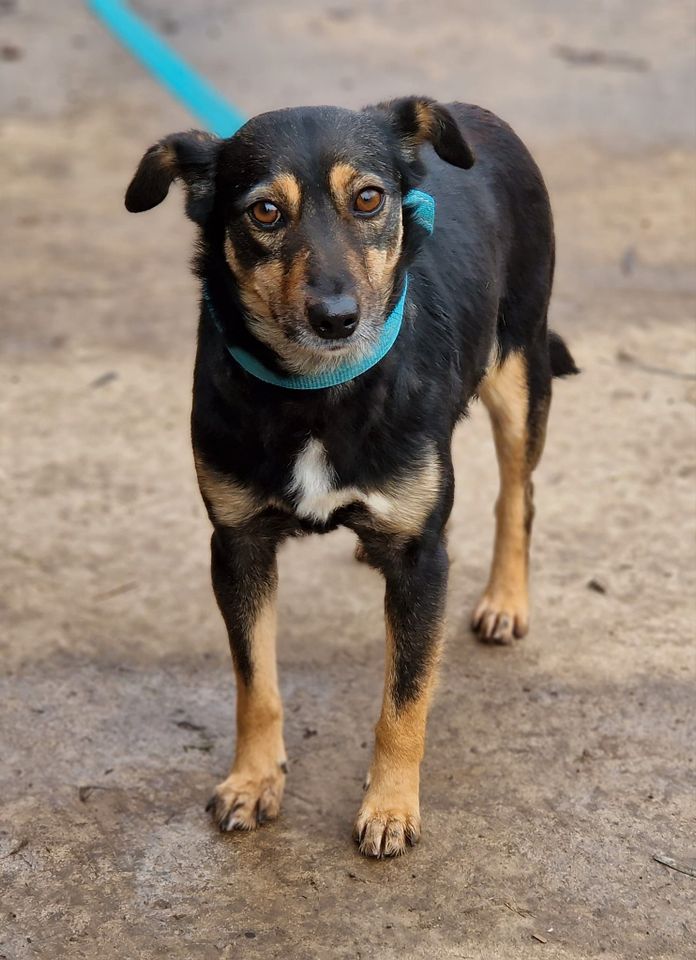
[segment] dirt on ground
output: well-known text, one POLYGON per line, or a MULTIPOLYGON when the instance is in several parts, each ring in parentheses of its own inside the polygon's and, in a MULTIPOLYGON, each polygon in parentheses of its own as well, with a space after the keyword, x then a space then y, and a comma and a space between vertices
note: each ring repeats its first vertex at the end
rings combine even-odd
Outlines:
POLYGON ((0 2, 0 133, 2 498, 0 731, 0 959, 67 958, 284 958, 354 960, 658 960, 696 958, 696 279, 696 198, 692 3, 496 1, 485 4, 404 0, 135 3, 134 7, 247 114, 284 104, 327 101, 353 106, 412 91, 478 102, 508 119, 532 147, 548 182, 557 221, 558 273, 550 320, 575 353, 583 375, 556 385, 546 451, 536 477, 531 633, 507 649, 482 646, 469 633, 468 618, 488 573, 497 480, 490 429, 478 405, 455 435, 457 491, 450 535, 451 571, 446 652, 431 717, 422 786, 423 840, 407 856, 392 862, 364 861, 350 839, 380 702, 384 653, 381 579, 352 558, 353 537, 345 531, 288 544, 281 554, 279 657, 290 767, 282 818, 251 835, 216 834, 203 810, 212 786, 226 774, 233 752, 234 688, 225 634, 208 582, 208 523, 197 492, 187 434, 198 293, 187 268, 193 236, 177 192, 147 217, 127 216, 121 196, 143 150, 162 135, 192 125, 192 119, 145 75, 77 1, 53 4, 0 2))

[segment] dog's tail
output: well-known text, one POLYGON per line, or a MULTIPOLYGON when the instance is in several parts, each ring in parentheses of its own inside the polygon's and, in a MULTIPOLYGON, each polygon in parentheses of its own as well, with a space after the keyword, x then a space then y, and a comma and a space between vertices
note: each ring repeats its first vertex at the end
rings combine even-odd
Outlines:
POLYGON ((552 376, 557 377, 579 374, 580 372, 567 346, 561 336, 552 331, 549 331, 548 338, 549 353, 552 376))

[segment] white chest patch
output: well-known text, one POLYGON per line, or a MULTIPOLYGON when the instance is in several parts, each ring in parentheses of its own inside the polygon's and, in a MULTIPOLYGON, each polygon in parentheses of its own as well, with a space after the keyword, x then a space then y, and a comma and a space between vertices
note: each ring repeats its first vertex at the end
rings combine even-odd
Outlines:
POLYGON ((289 490, 296 500, 296 512, 300 517, 325 522, 335 510, 363 497, 356 488, 337 488, 335 472, 329 460, 323 444, 315 438, 310 438, 297 456, 293 469, 289 490))
POLYGON ((440 484, 440 476, 434 451, 430 451, 421 462, 397 482, 388 483, 381 489, 367 491, 354 486, 338 487, 336 473, 320 440, 311 437, 296 457, 287 491, 295 502, 296 516, 323 523, 339 508, 358 502, 365 505, 376 520, 395 532, 418 533, 437 497, 440 484))

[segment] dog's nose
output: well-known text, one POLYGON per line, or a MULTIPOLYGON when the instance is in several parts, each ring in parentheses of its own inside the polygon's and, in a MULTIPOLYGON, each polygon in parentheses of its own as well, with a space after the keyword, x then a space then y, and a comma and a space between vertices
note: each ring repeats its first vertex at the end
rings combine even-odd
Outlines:
POLYGON ((311 327, 321 337, 327 339, 336 339, 349 337, 357 327, 359 317, 357 300, 349 295, 335 295, 316 300, 310 300, 307 304, 307 314, 311 327))

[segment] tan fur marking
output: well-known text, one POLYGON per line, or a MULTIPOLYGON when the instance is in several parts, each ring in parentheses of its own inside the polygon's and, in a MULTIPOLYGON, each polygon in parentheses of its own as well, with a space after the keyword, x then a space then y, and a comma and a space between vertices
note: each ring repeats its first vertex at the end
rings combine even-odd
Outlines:
POLYGON ((277 201, 279 205, 289 213, 293 219, 297 219, 300 213, 302 196, 300 184, 296 177, 289 173, 283 173, 274 179, 270 184, 268 193, 270 200, 277 201))
MULTIPOLYGON (((354 826, 354 836, 359 840, 361 853, 375 857, 400 855, 405 852, 407 843, 416 843, 420 836, 419 773, 424 751, 427 714, 433 690, 440 643, 435 645, 436 652, 430 663, 418 696, 397 709, 392 697, 395 671, 395 646, 391 627, 387 618, 386 630, 387 640, 386 674, 382 710, 376 729, 374 756, 368 777, 367 791, 354 826)), ((443 634, 443 625, 439 624, 438 633, 443 634)))
POLYGON ((533 509, 531 475, 535 462, 530 462, 529 453, 530 447, 527 423, 529 405, 526 364, 522 354, 512 353, 501 366, 492 367, 481 386, 480 396, 489 413, 493 429, 500 476, 500 490, 496 505, 496 529, 493 559, 488 585, 473 617, 474 626, 483 639, 507 643, 515 636, 523 636, 528 630, 528 562, 529 536, 533 509))
POLYGON ((226 239, 225 248, 227 261, 238 280, 240 297, 252 320, 256 319, 260 321, 258 332, 262 340, 274 333, 274 328, 264 321, 274 320, 277 315, 283 311, 282 292, 284 277, 283 264, 278 260, 271 260, 263 262, 251 269, 243 269, 239 263, 230 240, 226 239))
POLYGON ((403 232, 403 224, 400 208, 398 226, 392 243, 386 249, 381 249, 368 243, 362 247, 361 251, 351 250, 346 251, 346 262, 358 289, 362 315, 367 318, 379 315, 386 309, 393 286, 394 269, 400 255, 403 232))
POLYGON ((411 536, 419 534, 436 503, 441 489, 441 474, 439 462, 435 450, 431 449, 425 455, 422 461, 411 470, 381 489, 378 494, 368 495, 367 502, 378 527, 390 533, 411 536))
POLYGON ((253 296, 272 314, 276 312, 281 303, 283 284, 285 274, 282 262, 278 260, 270 260, 260 263, 248 272, 248 285, 241 290, 242 296, 253 296))
POLYGON ((380 255, 381 251, 371 247, 364 247, 360 252, 350 249, 345 252, 345 257, 348 268, 358 290, 361 306, 364 313, 369 316, 371 312, 377 313, 385 308, 390 293, 390 285, 384 276, 385 272, 380 255))
POLYGON ((251 642, 253 673, 251 684, 247 686, 241 677, 237 676, 237 741, 235 767, 253 768, 259 766, 259 760, 272 754, 273 763, 277 764, 285 761, 284 749, 277 750, 282 741, 277 738, 282 722, 282 706, 278 690, 276 655, 276 636, 277 622, 275 593, 260 610, 253 628, 251 642))
POLYGON ((382 249, 375 247, 368 247, 365 251, 365 262, 367 269, 367 275, 368 281, 373 288, 385 288, 388 272, 387 268, 390 261, 390 251, 386 249, 382 249))
POLYGON ((368 282, 373 289, 385 300, 392 285, 393 271, 400 255, 403 232, 403 223, 400 212, 398 230, 393 244, 389 248, 382 249, 375 247, 368 247, 365 252, 365 264, 368 282))
POLYGON ((251 269, 245 269, 240 264, 229 236, 225 241, 225 254, 227 262, 238 283, 240 298, 249 315, 249 326, 252 333, 269 346, 282 354, 287 348, 287 342, 277 318, 285 313, 283 301, 283 287, 286 280, 282 264, 279 260, 270 260, 251 269))
POLYGON ((239 281, 241 282, 248 272, 243 269, 237 257, 234 247, 230 238, 226 236, 224 246, 226 260, 232 272, 239 281))
POLYGON ((283 278, 282 296, 283 302, 289 310, 298 315, 302 314, 305 308, 305 291, 307 279, 306 275, 307 269, 308 251, 302 250, 295 256, 283 278))
POLYGON ((250 490, 231 478, 223 476, 205 464, 198 454, 194 454, 195 463, 200 490, 218 523, 224 526, 234 527, 248 520, 261 510, 263 506, 250 490))
POLYGON ((269 820, 278 815, 284 790, 286 757, 282 728, 282 705, 278 689, 276 658, 276 596, 275 589, 260 610, 252 631, 251 644, 253 672, 249 686, 237 672, 237 737, 234 763, 229 776, 215 789, 216 815, 221 825, 230 815, 229 829, 251 830, 257 827, 257 806, 269 820))
POLYGON ((178 174, 178 161, 176 151, 172 143, 165 143, 159 145, 157 153, 161 166, 167 170, 174 177, 178 174))
POLYGON ((430 105, 419 101, 416 103, 415 108, 418 125, 418 130, 416 136, 416 143, 421 143, 431 138, 433 130, 435 119, 433 111, 430 105))
MULTIPOLYGON (((263 320, 270 320, 284 311, 283 291, 286 278, 281 261, 274 259, 262 262, 252 268, 242 268, 231 241, 228 236, 225 241, 225 253, 227 262, 238 281, 241 299, 251 316, 263 320)), ((265 324, 262 332, 269 334, 265 324)))
POLYGON ((336 204, 340 207, 344 207, 347 197, 351 194, 352 185, 359 176, 359 171, 351 165, 346 163, 341 162, 334 165, 329 172, 329 184, 332 195, 336 204))

